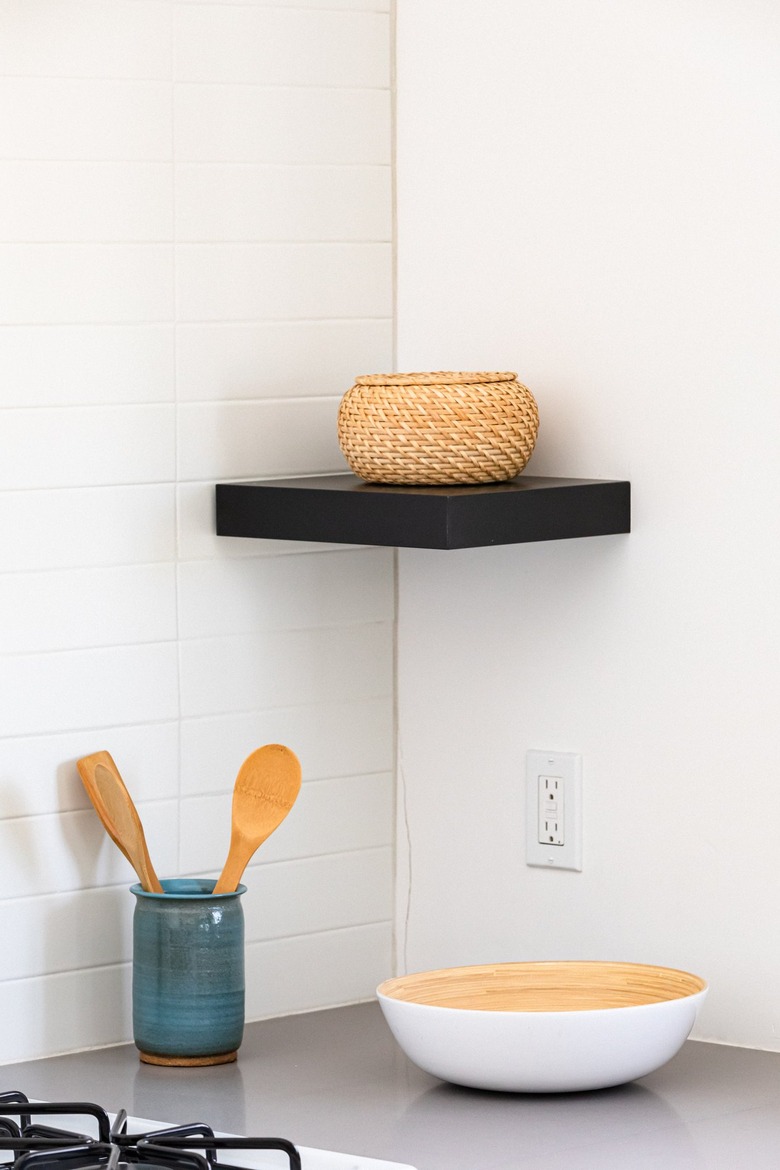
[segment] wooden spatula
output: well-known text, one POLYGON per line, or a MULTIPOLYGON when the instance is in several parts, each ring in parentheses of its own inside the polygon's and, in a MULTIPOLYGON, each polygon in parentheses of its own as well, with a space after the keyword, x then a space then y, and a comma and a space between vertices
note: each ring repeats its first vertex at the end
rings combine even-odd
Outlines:
POLYGON ((164 893, 150 859, 143 830, 139 815, 111 756, 107 751, 100 751, 77 761, 77 767, 86 791, 108 834, 133 867, 144 890, 156 893, 164 893))
POLYGON ((242 764, 235 782, 232 809, 231 843, 225 865, 213 892, 217 894, 234 892, 249 861, 257 849, 271 834, 289 813, 299 793, 301 782, 301 766, 292 750, 280 744, 268 744, 254 751, 242 764))

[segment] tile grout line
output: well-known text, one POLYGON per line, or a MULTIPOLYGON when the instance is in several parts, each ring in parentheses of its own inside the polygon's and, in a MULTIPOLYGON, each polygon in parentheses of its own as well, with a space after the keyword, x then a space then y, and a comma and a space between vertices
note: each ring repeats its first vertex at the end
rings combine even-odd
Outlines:
POLYGON ((177 743, 176 753, 177 785, 177 875, 182 871, 182 804, 183 720, 182 683, 183 671, 181 629, 181 522, 179 489, 180 471, 180 440, 181 406, 179 334, 180 314, 178 276, 179 239, 178 234, 176 128, 176 7, 172 4, 170 10, 170 63, 171 69, 170 86, 171 136, 170 146, 172 171, 171 186, 172 243, 173 361, 174 421, 174 492, 176 613, 177 743))

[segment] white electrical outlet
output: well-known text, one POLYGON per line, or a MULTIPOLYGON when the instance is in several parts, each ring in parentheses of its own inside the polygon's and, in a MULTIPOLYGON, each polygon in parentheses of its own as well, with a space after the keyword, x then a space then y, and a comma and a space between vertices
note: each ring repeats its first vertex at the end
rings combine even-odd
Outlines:
POLYGON ((536 751, 528 751, 526 757, 526 860, 528 865, 577 870, 582 870, 582 758, 579 754, 536 751))

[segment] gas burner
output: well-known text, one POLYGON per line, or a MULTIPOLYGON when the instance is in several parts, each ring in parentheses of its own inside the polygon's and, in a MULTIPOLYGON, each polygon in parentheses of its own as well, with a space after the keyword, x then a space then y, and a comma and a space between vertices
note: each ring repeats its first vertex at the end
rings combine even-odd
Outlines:
MULTIPOLYGON (((282 1157, 268 1163, 269 1167, 280 1165, 286 1170, 302 1170, 301 1157, 296 1147, 286 1139, 217 1136, 208 1124, 196 1123, 130 1132, 126 1111, 122 1110, 112 1120, 100 1106, 87 1102, 32 1103, 23 1093, 13 1091, 0 1094, 0 1170, 117 1170, 138 1165, 154 1170, 209 1170, 216 1165, 219 1151, 273 1152, 282 1157), (40 1117, 58 1119, 69 1128, 39 1122, 40 1117)), ((229 1155, 225 1160, 231 1167, 243 1170, 239 1161, 229 1155)))
POLYGON ((113 1116, 92 1102, 38 1102, 17 1091, 0 1093, 0 1170, 134 1170, 135 1166, 142 1170, 414 1170, 396 1163, 300 1147, 282 1138, 241 1137, 217 1133, 203 1122, 174 1126, 128 1116, 125 1109, 113 1116))

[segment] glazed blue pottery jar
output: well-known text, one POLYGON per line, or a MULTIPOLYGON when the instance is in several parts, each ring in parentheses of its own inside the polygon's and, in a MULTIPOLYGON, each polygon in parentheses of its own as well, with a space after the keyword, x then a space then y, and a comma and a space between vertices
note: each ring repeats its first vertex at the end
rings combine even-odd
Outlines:
POLYGON ((193 1066, 227 1063, 236 1059, 244 1028, 244 917, 240 898, 247 888, 240 884, 234 893, 213 895, 214 879, 163 879, 163 894, 147 892, 138 883, 130 888, 136 899, 133 928, 133 1034, 142 1061, 152 1064, 193 1066))

